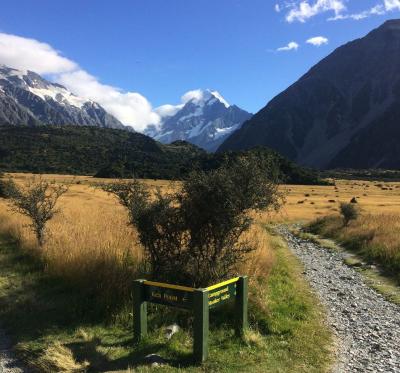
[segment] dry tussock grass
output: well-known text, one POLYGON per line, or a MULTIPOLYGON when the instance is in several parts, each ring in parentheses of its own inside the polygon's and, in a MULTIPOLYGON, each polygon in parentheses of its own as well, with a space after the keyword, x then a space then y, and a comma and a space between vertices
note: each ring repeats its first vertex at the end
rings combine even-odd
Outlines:
POLYGON ((71 186, 69 192, 59 200, 60 213, 48 224, 45 244, 41 252, 37 246, 34 236, 28 226, 29 222, 27 218, 11 212, 4 200, 0 202, 0 231, 8 234, 15 238, 23 249, 33 255, 42 257, 48 273, 62 278, 92 295, 99 297, 98 301, 102 301, 116 305, 123 299, 127 299, 131 291, 131 280, 139 275, 142 252, 134 230, 127 225, 127 218, 124 211, 113 198, 102 192, 85 186, 71 186))
POLYGON ((360 246, 366 256, 370 259, 378 262, 382 264, 396 275, 400 282, 400 214, 382 214, 374 215, 368 214, 362 216, 344 229, 341 234, 343 240, 352 241, 360 246))
MULTIPOLYGON (((62 183, 70 184, 68 192, 60 198, 58 205, 60 212, 49 222, 43 249, 39 251, 34 236, 28 226, 30 220, 9 210, 5 201, 0 199, 0 232, 9 234, 18 241, 21 248, 35 256, 39 256, 43 259, 47 273, 61 278, 96 299, 97 305, 108 307, 112 304, 114 306, 130 297, 132 280, 140 276, 143 269, 143 252, 135 230, 128 225, 127 214, 114 197, 87 184, 86 179, 77 180, 60 175, 52 175, 47 179, 62 183)), ((269 219, 267 213, 254 216, 256 222, 242 238, 255 246, 256 250, 249 254, 246 261, 236 270, 244 274, 250 274, 251 288, 256 289, 253 294, 262 302, 264 290, 258 283, 267 276, 274 262, 273 252, 263 224, 269 219)), ((148 185, 154 189, 158 187, 167 193, 172 193, 177 186, 169 182, 147 181, 148 185)), ((14 177, 17 183, 26 183, 30 176, 18 174, 14 177)))
MULTIPOLYGON (((24 249, 35 255, 41 255, 46 263, 46 270, 53 275, 59 276, 71 283, 101 297, 104 301, 113 302, 129 297, 131 280, 140 275, 143 252, 134 230, 127 225, 127 217, 124 210, 112 196, 89 185, 105 181, 86 177, 74 177, 62 175, 44 175, 43 178, 70 185, 69 191, 60 200, 59 206, 62 212, 49 223, 47 240, 42 252, 38 251, 34 236, 27 227, 28 219, 9 211, 4 201, 0 201, 0 231, 12 235, 24 249)), ((264 225, 272 221, 277 222, 284 220, 309 220, 322 215, 336 213, 339 201, 348 201, 356 195, 364 213, 359 220, 343 230, 343 234, 347 237, 359 236, 370 237, 371 247, 382 247, 377 255, 386 256, 388 261, 399 257, 400 237, 397 232, 400 225, 400 183, 390 183, 383 189, 378 183, 368 182, 337 181, 336 186, 283 186, 282 189, 286 194, 287 203, 281 211, 275 214, 259 214, 254 216, 256 224, 241 238, 255 245, 256 250, 249 255, 246 262, 239 267, 237 272, 251 274, 251 289, 255 289, 254 298, 260 300, 260 306, 265 293, 259 281, 265 278, 274 264, 273 244, 271 238, 265 230, 264 225), (328 203, 330 199, 335 199, 337 204, 328 203), (298 204, 299 199, 305 202, 298 204)), ((177 183, 155 180, 146 180, 147 184, 154 189, 159 188, 164 192, 171 193, 177 188, 177 183)), ((18 183, 25 183, 32 176, 28 174, 13 174, 13 178, 18 183)))
POLYGON ((371 214, 363 215, 349 226, 344 229, 343 234, 348 237, 365 237, 369 244, 375 247, 382 247, 382 254, 388 258, 394 259, 397 257, 400 263, 400 213, 398 214, 381 214, 373 215, 371 214))
POLYGON ((312 231, 319 234, 339 240, 346 246, 357 251, 368 260, 378 263, 391 272, 400 280, 400 213, 372 214, 364 213, 358 218, 350 222, 349 226, 344 226, 342 218, 337 215, 332 215, 314 222, 310 226, 312 231))
POLYGON ((39 369, 39 371, 46 373, 62 372, 71 373, 85 372, 90 364, 86 361, 80 363, 76 361, 73 355, 72 351, 65 346, 58 342, 54 342, 54 343, 48 346, 39 357, 35 361, 35 368, 39 369))
POLYGON ((335 186, 312 186, 290 185, 282 186, 282 190, 287 192, 287 202, 280 212, 274 215, 273 219, 278 222, 283 221, 310 221, 316 218, 337 213, 340 202, 349 202, 354 197, 356 197, 365 214, 400 214, 400 183, 396 182, 387 183, 383 190, 380 182, 371 182, 344 180, 337 180, 335 186))

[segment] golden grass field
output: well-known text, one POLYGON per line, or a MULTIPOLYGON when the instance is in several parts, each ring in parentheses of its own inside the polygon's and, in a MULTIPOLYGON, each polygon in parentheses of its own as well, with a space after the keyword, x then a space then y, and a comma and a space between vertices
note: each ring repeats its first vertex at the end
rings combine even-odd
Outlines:
MULTIPOLYGON (((114 294, 116 284, 123 284, 122 278, 130 275, 132 268, 127 268, 127 258, 133 258, 132 263, 139 263, 142 252, 135 233, 132 228, 127 226, 127 217, 124 210, 113 197, 98 189, 93 188, 93 185, 106 180, 82 176, 56 175, 42 175, 44 179, 69 185, 69 190, 60 200, 58 206, 61 211, 49 224, 44 254, 49 271, 72 281, 93 281, 97 274, 107 272, 108 283, 104 284, 98 279, 98 285, 114 294)), ((261 225, 271 222, 307 222, 319 217, 338 213, 340 202, 348 202, 355 196, 363 214, 359 222, 351 227, 355 231, 373 229, 378 232, 374 238, 387 245, 390 250, 396 250, 400 245, 400 236, 397 229, 392 229, 394 222, 400 222, 400 183, 392 183, 337 180, 335 186, 311 186, 285 185, 280 188, 286 196, 286 202, 278 213, 258 214, 254 227, 246 236, 256 243, 258 248, 246 265, 249 272, 266 274, 273 263, 272 253, 268 248, 268 237, 261 225)), ((4 232, 9 232, 20 241, 23 247, 35 250, 36 246, 35 238, 27 226, 28 222, 25 218, 12 212, 4 201, 0 201, 0 229, 4 232)), ((178 183, 160 180, 145 180, 149 186, 172 192, 178 183)), ((35 176, 31 174, 9 174, 18 183, 25 184, 35 176)), ((120 289, 119 294, 123 294, 130 289, 120 289)))
MULTIPOLYGON (((108 180, 82 176, 56 175, 42 175, 45 179, 69 185, 68 193, 60 199, 59 206, 62 212, 50 224, 50 239, 53 247, 71 257, 72 245, 78 247, 93 247, 104 248, 111 251, 118 247, 124 252, 130 249, 136 238, 131 229, 126 226, 127 220, 123 208, 119 206, 115 199, 104 192, 91 186, 108 180)), ((337 180, 334 186, 313 186, 285 185, 280 188, 286 196, 286 202, 278 213, 264 214, 258 217, 258 222, 285 222, 310 221, 316 218, 339 213, 339 202, 349 202, 351 198, 356 197, 363 216, 374 215, 384 215, 382 222, 386 227, 388 222, 394 222, 400 214, 400 182, 372 182, 345 180, 337 180)), ((34 246, 34 237, 22 226, 26 223, 22 217, 10 212, 4 201, 0 201, 0 218, 4 228, 5 224, 10 228, 19 232, 21 239, 28 245, 34 246)), ((178 183, 160 180, 145 180, 146 184, 154 188, 158 187, 167 192, 172 192, 178 183)), ((26 183, 35 176, 33 174, 9 174, 17 183, 26 183)), ((368 224, 380 224, 374 218, 368 224)), ((131 253, 138 256, 140 253, 131 253)))
MULTIPOLYGON (((11 211, 6 201, 0 198, 0 233, 11 235, 23 250, 41 258, 47 273, 64 280, 75 289, 81 289, 90 295, 90 303, 101 309, 107 309, 130 297, 131 280, 142 275, 141 267, 143 252, 136 233, 127 223, 127 214, 114 197, 92 186, 108 180, 82 176, 54 175, 42 175, 43 179, 69 185, 68 192, 60 198, 58 205, 60 212, 49 223, 44 247, 40 250, 28 226, 29 222, 26 218, 11 211)), ((288 279, 288 271, 293 271, 295 260, 288 257, 291 266, 279 272, 282 262, 279 255, 289 255, 289 251, 277 251, 277 237, 264 228, 270 223, 310 222, 317 218, 334 215, 336 224, 340 225, 339 212, 339 202, 348 202, 356 196, 362 215, 341 233, 351 236, 373 232, 374 243, 385 247, 382 253, 390 253, 389 258, 400 255, 400 183, 367 182, 338 180, 335 186, 300 186, 288 185, 280 186, 286 201, 279 212, 258 214, 252 227, 243 238, 252 242, 257 248, 237 270, 241 273, 250 275, 250 295, 253 308, 265 314, 278 315, 276 321, 271 315, 272 325, 286 325, 291 320, 280 317, 280 303, 274 306, 274 302, 290 302, 294 295, 289 292, 290 298, 281 300, 277 294, 282 288, 294 286, 288 279), (269 274, 269 282, 265 281, 269 274)), ((146 184, 153 188, 159 187, 163 192, 173 192, 179 184, 160 180, 145 180, 146 184)), ((310 330, 305 333, 319 334, 312 328, 322 328, 322 319, 319 315, 317 321, 295 326, 304 335, 303 325, 309 325, 310 330)), ((30 174, 8 174, 19 184, 25 184, 34 177, 30 174)), ((299 356, 305 353, 301 348, 307 343, 299 337, 295 345, 299 347, 299 356)), ((327 349, 329 340, 324 331, 319 337, 327 349)), ((295 283, 302 284, 300 268, 295 283)), ((314 351, 309 351, 310 360, 315 361, 314 351)), ((261 338, 256 329, 254 336, 261 338)), ((302 292, 307 293, 305 283, 302 292)), ((61 354, 69 356, 69 350, 61 354)), ((323 361, 329 354, 324 352, 323 361)), ((74 363, 74 358, 68 358, 74 363)))
MULTIPOLYGON (((105 180, 86 177, 76 177, 60 175, 42 175, 43 179, 69 185, 68 192, 60 198, 57 207, 61 211, 48 223, 43 251, 38 249, 35 237, 28 225, 30 220, 12 211, 5 200, 0 199, 0 232, 10 235, 18 241, 20 247, 36 255, 42 256, 48 273, 64 279, 73 285, 92 290, 95 295, 101 293, 101 299, 108 303, 116 303, 116 299, 127 299, 130 291, 130 279, 140 277, 142 250, 134 229, 128 225, 127 214, 114 197, 99 189, 92 186, 105 180)), ((250 239, 258 249, 248 259, 241 269, 242 273, 252 273, 252 278, 255 282, 259 276, 265 277, 272 265, 273 259, 272 250, 269 250, 269 242, 262 225, 268 217, 260 215, 251 230, 244 235, 243 239, 250 239)), ((161 188, 165 192, 172 192, 177 184, 166 181, 145 180, 148 186, 161 188)), ((13 174, 6 177, 12 177, 17 184, 25 184, 33 179, 35 175, 25 174, 13 174)), ((263 295, 261 290, 258 294, 263 295)))
MULTIPOLYGON (((140 263, 142 250, 133 229, 127 226, 127 217, 124 210, 113 197, 98 189, 92 188, 95 184, 106 180, 82 176, 54 175, 42 175, 45 179, 69 185, 69 190, 60 200, 58 206, 61 212, 49 223, 45 247, 42 253, 44 257, 48 272, 77 283, 96 283, 106 298, 116 294, 123 295, 130 290, 122 284, 129 284, 124 279, 140 274, 140 269, 126 263, 140 263)), ((338 180, 335 186, 301 186, 287 185, 280 187, 286 196, 286 202, 279 212, 275 213, 258 215, 251 231, 246 234, 246 238, 257 244, 258 250, 252 253, 246 265, 245 272, 265 276, 271 267, 274 260, 272 252, 269 248, 269 238, 263 227, 264 223, 310 221, 316 218, 338 213, 339 202, 347 202, 355 196, 362 211, 362 218, 350 228, 357 231, 372 229, 378 232, 374 238, 388 246, 388 250, 397 250, 400 246, 400 236, 398 232, 400 217, 400 183, 367 182, 338 180)), ((22 247, 37 251, 35 239, 27 226, 28 221, 23 217, 11 211, 4 200, 0 200, 0 231, 11 233, 19 241, 22 247)), ((164 191, 172 191, 177 187, 177 183, 159 180, 145 180, 150 187, 159 187, 164 191)), ((18 183, 25 183, 32 179, 32 174, 9 174, 18 183)))

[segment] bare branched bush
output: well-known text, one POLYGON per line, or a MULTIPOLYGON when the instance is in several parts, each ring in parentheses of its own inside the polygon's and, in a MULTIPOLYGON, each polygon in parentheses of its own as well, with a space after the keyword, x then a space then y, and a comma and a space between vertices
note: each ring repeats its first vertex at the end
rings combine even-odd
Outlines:
POLYGON ((57 185, 40 179, 37 181, 32 181, 25 187, 21 187, 16 184, 10 179, 6 184, 5 190, 13 211, 20 213, 30 218, 31 222, 30 226, 36 236, 39 246, 43 246, 46 227, 47 222, 55 216, 59 211, 56 207, 56 204, 59 198, 67 191, 67 187, 63 185, 57 185))
POLYGON ((244 261, 246 254, 254 249, 253 244, 239 239, 252 225, 251 211, 278 209, 282 200, 276 181, 272 176, 275 172, 273 164, 251 157, 247 157, 207 173, 200 171, 192 173, 183 183, 179 191, 173 194, 162 194, 159 190, 152 196, 141 182, 135 180, 103 185, 103 189, 117 196, 120 202, 128 211, 130 223, 137 229, 140 241, 144 248, 153 279, 184 284, 197 287, 206 286, 216 281, 224 279, 233 273, 238 264, 244 261))

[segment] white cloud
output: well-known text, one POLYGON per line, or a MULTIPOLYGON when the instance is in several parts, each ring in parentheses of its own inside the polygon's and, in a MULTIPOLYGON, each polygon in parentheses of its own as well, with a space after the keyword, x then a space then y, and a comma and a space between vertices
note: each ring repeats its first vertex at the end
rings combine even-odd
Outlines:
POLYGON ((291 10, 286 14, 286 20, 290 23, 296 21, 302 22, 306 22, 310 18, 322 13, 329 11, 333 11, 336 17, 346 10, 345 3, 344 5, 345 0, 316 0, 312 3, 310 3, 310 0, 304 0, 298 4, 292 3, 290 6, 291 10))
POLYGON ((44 75, 51 76, 52 80, 64 85, 75 94, 96 101, 123 123, 132 126, 136 131, 141 131, 149 124, 158 124, 160 120, 160 116, 157 112, 153 110, 151 105, 145 97, 135 92, 125 92, 118 88, 109 85, 103 84, 96 78, 84 70, 75 62, 61 55, 61 53, 49 45, 38 41, 34 39, 26 38, 10 34, 0 33, 0 63, 4 64, 11 67, 23 70, 31 70, 44 75))
POLYGON ((276 5, 278 10, 288 9, 286 16, 287 22, 291 23, 297 21, 304 23, 309 19, 322 13, 329 12, 334 12, 334 15, 326 19, 329 21, 333 21, 350 19, 355 20, 361 20, 372 16, 383 15, 391 11, 400 11, 400 0, 377 0, 378 2, 375 6, 357 13, 348 13, 346 5, 345 5, 348 0, 299 0, 287 1, 276 5))
POLYGON ((198 101, 202 100, 204 95, 204 91, 200 89, 195 89, 197 90, 192 90, 185 93, 181 98, 182 103, 184 104, 192 100, 197 101, 198 101))
POLYGON ((187 92, 181 96, 181 103, 177 105, 173 105, 169 104, 163 105, 156 108, 153 110, 162 118, 163 118, 175 115, 178 111, 184 107, 184 105, 190 101, 198 102, 202 100, 204 96, 205 93, 206 92, 200 89, 196 89, 198 90, 192 90, 187 92))
POLYGON ((291 42, 289 42, 287 46, 281 47, 277 49, 278 52, 285 51, 297 50, 299 48, 299 44, 293 41, 291 42))
POLYGON ((181 103, 177 105, 171 105, 169 104, 160 106, 154 109, 155 112, 162 118, 163 118, 175 115, 179 110, 183 108, 185 104, 191 101, 195 104, 199 104, 203 103, 213 97, 217 99, 227 107, 231 105, 222 97, 218 91, 208 89, 202 90, 204 89, 197 89, 193 90, 187 92, 181 96, 181 103))
POLYGON ((328 44, 328 38, 321 36, 317 36, 315 37, 310 38, 305 42, 307 43, 318 47, 325 44, 328 44))
POLYGON ((183 108, 184 104, 174 105, 166 104, 155 108, 155 110, 154 111, 163 118, 165 117, 169 117, 175 115, 179 110, 183 108))
POLYGON ((49 45, 38 41, 34 39, 26 38, 4 33, 0 33, 0 62, 6 65, 22 70, 30 69, 40 74, 55 74, 74 70, 78 69, 78 65, 72 61, 62 56, 59 52, 55 50, 49 45))
POLYGON ((400 10, 400 0, 384 0, 385 9, 388 11, 399 10, 400 10))
POLYGON ((275 4, 274 8, 277 13, 278 11, 278 14, 281 10, 281 8, 279 4, 275 4))
POLYGON ((400 0, 385 0, 385 8, 387 11, 396 10, 400 10, 400 0))
POLYGON ((347 19, 360 20, 367 18, 374 15, 382 15, 386 13, 385 9, 382 3, 377 5, 371 8, 358 13, 350 14, 340 14, 334 17, 328 18, 329 21, 343 20, 347 19))

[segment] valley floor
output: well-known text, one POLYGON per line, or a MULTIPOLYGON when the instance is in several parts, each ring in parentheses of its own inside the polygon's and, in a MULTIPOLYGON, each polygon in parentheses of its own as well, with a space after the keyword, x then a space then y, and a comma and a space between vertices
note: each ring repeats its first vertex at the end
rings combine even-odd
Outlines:
MULTIPOLYGON (((377 220, 379 227, 364 224, 362 220, 350 224, 349 235, 361 224, 363 234, 374 233, 374 243, 394 252, 400 247, 398 229, 385 221, 400 221, 400 183, 363 182, 337 180, 335 186, 282 186, 287 202, 278 214, 257 216, 257 229, 249 232, 248 238, 259 242, 259 248, 243 273, 252 274, 250 316, 252 329, 244 341, 234 339, 231 328, 224 323, 230 311, 222 318, 215 316, 211 330, 210 359, 203 367, 191 365, 191 321, 159 308, 153 310, 150 337, 140 348, 134 348, 132 341, 132 312, 128 306, 105 324, 100 311, 114 303, 114 295, 124 294, 129 304, 130 279, 137 275, 131 261, 140 259, 140 249, 136 244, 136 236, 127 225, 126 215, 113 198, 90 186, 100 180, 82 176, 48 175, 47 179, 70 185, 69 191, 60 201, 61 212, 49 225, 49 236, 43 252, 37 253, 32 235, 27 226, 27 221, 9 211, 5 200, 0 200, 0 320, 11 331, 17 354, 22 360, 42 372, 79 371, 105 372, 110 371, 147 372, 153 369, 143 362, 146 355, 156 353, 166 358, 168 363, 163 372, 280 372, 329 372, 332 355, 332 336, 325 319, 325 308, 329 315, 329 323, 338 339, 338 372, 368 371, 399 372, 400 309, 366 286, 355 270, 343 264, 342 254, 322 248, 312 240, 297 239, 284 230, 280 233, 287 237, 291 251, 269 226, 290 222, 306 222, 329 215, 339 218, 338 205, 356 197, 363 219, 377 220), (182 324, 182 331, 167 342, 164 335, 165 326, 177 320, 182 324), (100 292, 105 295, 102 299, 96 296, 100 292)), ((178 184, 158 180, 147 180, 148 185, 172 192, 178 184)), ((12 174, 13 179, 21 183, 29 181, 31 174, 12 174)), ((9 358, 9 342, 0 351, 9 358)), ((16 373, 0 366, 0 373, 16 373)))
POLYGON ((338 343, 337 356, 337 365, 333 372, 400 372, 400 307, 387 301, 383 296, 366 285, 363 278, 355 269, 348 266, 344 263, 345 255, 341 252, 322 247, 315 243, 295 237, 285 227, 281 227, 280 232, 286 237, 289 247, 301 260, 305 268, 304 274, 314 290, 328 310, 328 321, 337 336, 338 343))
MULTIPOLYGON (((323 310, 301 275, 302 268, 296 258, 291 254, 282 240, 271 231, 266 230, 273 244, 272 248, 276 259, 267 281, 261 277, 263 293, 257 295, 263 304, 257 305, 250 299, 250 316, 252 328, 243 340, 237 339, 227 321, 230 313, 224 314, 220 312, 213 314, 210 329, 210 358, 203 366, 196 366, 191 363, 191 351, 192 343, 190 327, 185 326, 185 318, 160 308, 153 310, 150 323, 151 329, 148 340, 135 347, 132 340, 131 320, 120 320, 113 323, 104 323, 86 318, 80 311, 81 301, 78 292, 58 279, 50 277, 42 272, 40 263, 36 263, 19 249, 11 239, 0 238, 0 318, 11 332, 17 355, 35 371, 51 373, 56 372, 142 372, 157 371, 161 368, 153 368, 146 363, 146 356, 153 353, 162 356, 167 363, 162 372, 217 372, 224 373, 233 372, 270 373, 292 372, 315 373, 328 372, 331 362, 331 336, 324 319, 323 310), (183 329, 168 342, 164 335, 165 326, 178 320, 183 329)), ((6 368, 3 373, 20 373, 6 368)))

